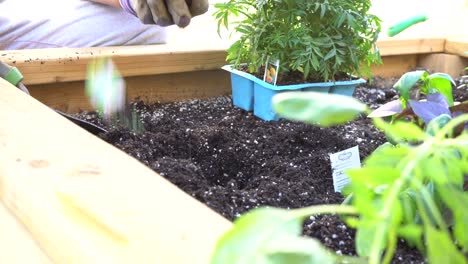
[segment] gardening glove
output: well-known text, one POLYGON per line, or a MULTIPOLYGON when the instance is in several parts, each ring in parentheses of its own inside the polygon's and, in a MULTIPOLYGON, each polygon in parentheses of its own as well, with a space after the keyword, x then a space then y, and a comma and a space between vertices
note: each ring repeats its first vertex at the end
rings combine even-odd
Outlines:
POLYGON ((127 10, 129 5, 130 5, 133 12, 144 24, 155 24, 161 26, 167 26, 175 24, 182 28, 188 26, 192 17, 203 14, 203 13, 207 12, 209 4, 207 0, 120 0, 122 7, 127 10))

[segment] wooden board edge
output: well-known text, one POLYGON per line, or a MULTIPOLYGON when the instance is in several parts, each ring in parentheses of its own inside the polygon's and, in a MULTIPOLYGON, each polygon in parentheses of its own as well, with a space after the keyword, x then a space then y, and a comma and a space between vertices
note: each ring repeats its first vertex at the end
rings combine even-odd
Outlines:
MULTIPOLYGON (((165 74, 146 76, 130 77, 125 78, 126 83, 127 99, 130 101, 141 100, 147 103, 163 102, 171 102, 198 99, 205 99, 225 95, 229 95, 231 92, 229 72, 221 70, 213 70, 211 71, 206 71, 179 73, 165 74)), ((82 80, 73 82, 44 84, 36 85, 28 85, 31 95, 43 103, 55 109, 70 113, 76 113, 82 110, 94 110, 85 94, 84 88, 85 84, 82 80)))
POLYGON ((389 39, 381 40, 377 42, 381 55, 382 56, 394 56, 403 55, 420 54, 433 53, 444 52, 445 44, 445 38, 428 38, 426 39, 389 39))
POLYGON ((468 57, 464 57, 454 54, 440 53, 435 54, 423 54, 418 57, 418 66, 429 70, 435 72, 440 72, 448 74, 453 77, 457 77, 463 74, 465 68, 468 67, 468 57))
POLYGON ((0 199, 28 229, 54 263, 208 263, 217 239, 231 227, 231 223, 191 197, 136 160, 71 123, 34 99, 0 79, 0 169, 0 199))
POLYGON ((466 37, 464 38, 448 38, 446 41, 445 48, 445 52, 451 54, 457 55, 463 57, 468 58, 468 38, 466 37))
MULTIPOLYGON (((0 60, 20 69, 25 77, 24 84, 40 84, 62 82, 80 81, 85 79, 86 66, 92 59, 103 57, 109 57, 114 60, 123 76, 137 76, 219 69, 222 65, 226 64, 226 55, 225 46, 212 48, 206 48, 183 46, 172 47, 168 45, 150 45, 146 46, 108 47, 32 50, 17 51, 0 51, 0 60)), ((445 47, 445 39, 439 38, 430 38, 428 39, 388 39, 378 41, 377 45, 383 57, 388 56, 432 53, 443 52, 445 47)))

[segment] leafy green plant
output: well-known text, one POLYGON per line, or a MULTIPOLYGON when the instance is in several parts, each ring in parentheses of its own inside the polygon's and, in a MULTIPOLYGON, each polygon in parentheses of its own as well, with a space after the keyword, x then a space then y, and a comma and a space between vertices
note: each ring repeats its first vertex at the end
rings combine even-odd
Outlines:
MULTIPOLYGON (((375 125, 396 141, 397 145, 386 144, 380 147, 366 159, 362 168, 349 170, 347 174, 352 180, 345 190, 350 196, 343 205, 321 205, 291 210, 264 208, 253 210, 235 221, 233 229, 226 233, 219 241, 211 263, 216 264, 247 263, 292 263, 296 264, 317 263, 323 264, 332 263, 389 263, 392 259, 399 238, 403 238, 410 244, 418 248, 428 259, 430 263, 468 263, 466 256, 468 252, 468 214, 465 209, 468 199, 468 194, 463 189, 464 175, 468 174, 468 134, 466 130, 455 137, 446 137, 459 125, 468 122, 468 115, 464 114, 452 119, 443 126, 436 126, 433 133, 427 133, 414 123, 399 121, 390 124, 379 118, 373 119, 375 125), (322 246, 314 239, 301 236, 302 223, 306 216, 325 213, 342 215, 347 224, 357 229, 355 240, 358 257, 345 257, 336 255, 322 246), (452 215, 450 220, 443 216, 447 211, 452 215)), ((310 92, 279 93, 274 99, 275 111, 285 118, 325 127, 342 124, 351 120, 363 113, 371 113, 368 107, 352 97, 310 92)))
POLYGON ((452 86, 455 86, 455 81, 449 75, 442 73, 435 73, 430 75, 425 71, 413 71, 404 74, 393 87, 400 92, 400 98, 385 104, 370 113, 368 117, 384 117, 391 116, 393 121, 404 119, 411 121, 423 128, 433 129, 435 124, 441 126, 453 117, 463 113, 468 113, 468 102, 463 102, 455 106, 452 93, 452 86), (413 88, 419 89, 416 91, 426 96, 425 100, 414 100, 410 99, 410 93, 413 88), (428 125, 437 117, 437 122, 432 122, 431 126, 428 125))
POLYGON ((218 32, 224 26, 239 38, 228 50, 227 60, 236 66, 242 63, 246 63, 252 73, 258 72, 268 57, 273 60, 280 60, 280 73, 284 74, 291 71, 301 71, 305 80, 309 77, 324 81, 333 80, 335 75, 339 73, 364 73, 369 74, 369 66, 373 63, 380 62, 380 55, 375 44, 380 30, 380 20, 375 16, 368 13, 371 4, 370 0, 320 0, 316 1, 298 0, 230 0, 224 3, 215 4, 216 10, 214 14, 218 23, 218 32), (233 15, 238 17, 233 28, 228 27, 233 15))

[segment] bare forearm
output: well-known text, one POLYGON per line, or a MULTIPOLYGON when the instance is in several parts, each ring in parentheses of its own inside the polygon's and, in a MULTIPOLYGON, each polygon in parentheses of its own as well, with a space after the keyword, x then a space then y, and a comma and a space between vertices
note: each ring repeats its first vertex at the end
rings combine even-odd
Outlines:
POLYGON ((87 0, 89 1, 103 4, 117 7, 121 7, 120 2, 119 4, 119 0, 87 0))

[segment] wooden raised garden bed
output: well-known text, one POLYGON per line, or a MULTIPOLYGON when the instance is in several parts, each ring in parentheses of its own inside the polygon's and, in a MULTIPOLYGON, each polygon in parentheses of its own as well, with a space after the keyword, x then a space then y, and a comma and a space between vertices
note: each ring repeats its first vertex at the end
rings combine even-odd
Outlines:
MULTIPOLYGON (((72 113, 90 109, 83 87, 86 64, 95 57, 108 56, 114 60, 122 75, 126 77, 129 99, 139 98, 146 102, 168 102, 189 99, 205 99, 230 93, 228 74, 219 68, 225 64, 225 47, 211 50, 201 49, 171 49, 166 46, 150 47, 121 47, 16 51, 1 51, 0 60, 18 67, 25 76, 25 82, 35 100, 0 79, 0 231, 0 263, 207 263, 216 240, 232 226, 230 222, 176 187, 140 162, 62 118, 46 106, 72 113)), ((374 75, 384 77, 396 77, 416 66, 457 75, 468 63, 468 41, 460 39, 437 39, 387 40, 379 42, 384 64, 373 68, 374 75)))

